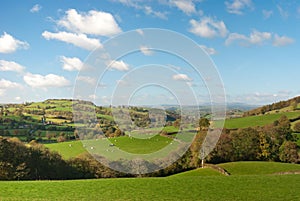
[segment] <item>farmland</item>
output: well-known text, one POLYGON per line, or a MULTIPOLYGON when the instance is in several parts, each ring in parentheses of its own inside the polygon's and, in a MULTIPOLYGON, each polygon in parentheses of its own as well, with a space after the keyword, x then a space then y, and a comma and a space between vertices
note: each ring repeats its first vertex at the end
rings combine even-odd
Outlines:
MULTIPOLYGON (((205 168, 183 173, 169 177, 161 178, 137 178, 86 180, 54 181, 33 181, 11 182, 0 182, 0 200, 74 200, 74 196, 78 200, 299 200, 300 175, 271 175, 263 171, 256 172, 250 175, 241 175, 240 173, 244 171, 243 169, 232 171, 232 176, 224 176, 205 168)), ((296 169, 300 170, 299 164, 282 168, 286 171, 296 169)), ((275 164, 265 163, 262 166, 272 169, 275 164)), ((257 164, 249 164, 250 167, 255 169, 257 164)), ((238 162, 235 167, 242 168, 238 162)), ((278 163, 277 167, 283 166, 278 163)), ((228 166, 228 164, 223 164, 223 166, 228 166)))

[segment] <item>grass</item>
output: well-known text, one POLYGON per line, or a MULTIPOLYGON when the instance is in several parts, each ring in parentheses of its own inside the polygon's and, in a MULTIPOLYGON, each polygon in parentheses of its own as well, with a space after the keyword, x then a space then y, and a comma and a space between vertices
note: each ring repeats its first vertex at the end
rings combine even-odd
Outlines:
POLYGON ((139 154, 145 154, 160 150, 161 149, 172 142, 172 139, 157 135, 149 139, 145 139, 131 138, 127 136, 124 136, 116 138, 111 138, 110 141, 116 145, 118 147, 123 150, 127 152, 139 154))
POLYGON ((281 116, 285 115, 290 119, 295 118, 300 116, 300 112, 282 112, 284 113, 269 114, 256 116, 252 116, 239 118, 227 119, 225 122, 225 128, 229 129, 242 128, 253 127, 258 126, 262 126, 273 123, 274 121, 279 119, 281 116))
POLYGON ((174 149, 179 143, 172 140, 172 139, 158 135, 153 137, 149 139, 144 139, 132 138, 125 136, 115 138, 94 140, 92 141, 87 140, 81 141, 73 141, 60 143, 46 144, 44 145, 51 150, 56 151, 62 155, 66 159, 77 156, 88 151, 105 156, 108 156, 117 159, 121 158, 123 156, 122 153, 123 152, 134 154, 146 154, 155 152, 161 150, 171 143, 173 143, 171 147, 168 146, 168 149, 164 150, 166 153, 170 151, 170 149, 174 149), (112 147, 108 144, 113 144, 116 145, 112 147), (91 147, 96 147, 92 152, 91 147))
POLYGON ((204 176, 223 176, 222 174, 217 171, 212 169, 213 168, 206 167, 205 168, 201 168, 185 172, 184 172, 170 176, 171 177, 187 177, 204 176))
POLYGON ((232 162, 234 163, 229 163, 221 164, 217 165, 228 171, 230 174, 235 175, 261 175, 272 174, 280 172, 296 171, 300 171, 300 165, 298 164, 281 163, 273 162, 232 162))
POLYGON ((87 151, 83 146, 81 142, 82 141, 73 141, 69 142, 57 143, 47 144, 43 145, 47 147, 50 149, 50 150, 58 152, 64 159, 68 159, 74 157, 75 157, 83 153, 87 152, 87 151))
POLYGON ((299 192, 300 186, 300 175, 285 175, 281 176, 275 175, 270 176, 265 175, 261 176, 238 176, 222 177, 218 176, 190 177, 147 178, 117 179, 84 180, 70 181, 37 181, 15 182, 0 182, 0 200, 44 200, 103 200, 107 201, 112 200, 170 200, 174 201, 178 200, 182 201, 193 200, 283 200, 300 200, 300 196, 299 192))

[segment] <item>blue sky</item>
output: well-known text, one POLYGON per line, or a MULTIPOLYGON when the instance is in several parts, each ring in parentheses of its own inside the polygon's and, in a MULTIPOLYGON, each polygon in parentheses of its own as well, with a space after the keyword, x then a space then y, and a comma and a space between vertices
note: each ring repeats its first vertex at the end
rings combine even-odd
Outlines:
MULTIPOLYGON (((2 0, 0 10, 0 103, 12 102, 39 101, 51 98, 72 98, 76 79, 79 71, 83 69, 83 64, 94 48, 101 48, 105 41, 128 31, 145 28, 161 28, 171 30, 187 36, 200 45, 208 53, 215 64, 223 81, 228 102, 242 102, 250 104, 264 104, 286 99, 300 94, 300 59, 299 55, 300 27, 300 1, 288 1, 228 0, 224 1, 214 0, 108 0, 62 1, 30 1, 2 0)), ((120 83, 120 76, 134 68, 135 65, 147 62, 147 57, 140 62, 137 61, 142 55, 128 57, 116 62, 112 70, 103 81, 108 80, 97 89, 95 94, 91 94, 84 98, 93 98, 97 104, 107 104, 110 99, 109 86, 112 82, 120 83)), ((190 85, 194 78, 191 72, 179 73, 179 78, 190 85)), ((177 66, 185 65, 173 58, 163 57, 169 61, 161 64, 177 66)), ((98 81, 81 76, 79 80, 93 84, 98 81)), ((140 51, 145 55, 152 55, 151 51, 145 47, 140 51)), ((168 100, 151 97, 150 102, 163 102, 168 100)), ((151 91, 161 95, 165 92, 154 87, 151 91)), ((162 60, 163 54, 156 54, 156 59, 162 60)), ((148 95, 138 92, 138 96, 142 97, 148 95)))

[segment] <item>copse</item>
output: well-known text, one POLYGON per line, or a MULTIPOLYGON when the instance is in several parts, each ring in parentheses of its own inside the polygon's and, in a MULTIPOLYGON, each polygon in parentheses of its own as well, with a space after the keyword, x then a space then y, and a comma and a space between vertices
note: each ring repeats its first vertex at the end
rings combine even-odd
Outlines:
POLYGON ((27 145, 23 144, 19 139, 15 138, 8 138, 0 137, 0 180, 28 180, 51 179, 70 179, 73 177, 70 173, 74 172, 67 162, 63 160, 59 154, 55 152, 51 152, 46 148, 42 145, 32 142, 27 145))

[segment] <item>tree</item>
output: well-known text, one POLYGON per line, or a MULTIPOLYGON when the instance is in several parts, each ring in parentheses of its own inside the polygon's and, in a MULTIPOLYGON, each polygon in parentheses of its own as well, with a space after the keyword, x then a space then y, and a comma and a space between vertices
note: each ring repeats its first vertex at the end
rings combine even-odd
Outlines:
POLYGON ((300 133, 300 122, 297 122, 294 126, 293 130, 296 132, 300 133))
POLYGON ((201 132, 204 128, 208 128, 210 125, 210 123, 208 119, 204 117, 201 117, 199 121, 199 128, 201 132))
POLYGON ((286 162, 297 163, 298 161, 298 155, 297 144, 294 142, 289 141, 285 141, 282 145, 279 150, 280 154, 279 157, 282 162, 286 162))
POLYGON ((261 132, 259 133, 260 149, 259 158, 263 160, 269 160, 270 158, 271 153, 270 152, 270 145, 269 140, 265 133, 261 132))
POLYGON ((260 144, 259 138, 259 134, 257 130, 253 128, 247 128, 245 129, 241 129, 236 132, 233 132, 231 135, 233 147, 233 156, 235 161, 239 161, 256 160, 259 158, 260 144))

